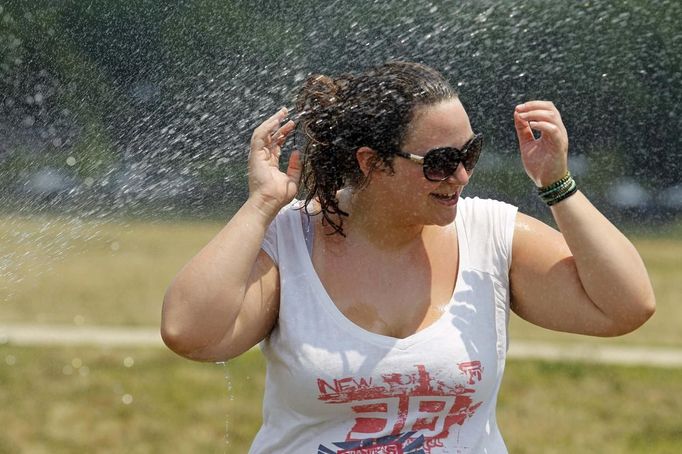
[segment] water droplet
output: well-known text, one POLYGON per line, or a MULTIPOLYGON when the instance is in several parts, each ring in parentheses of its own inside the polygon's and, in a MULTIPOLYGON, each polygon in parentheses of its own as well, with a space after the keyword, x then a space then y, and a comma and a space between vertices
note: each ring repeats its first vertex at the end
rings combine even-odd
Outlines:
POLYGON ((16 357, 13 355, 8 355, 5 357, 5 361, 7 365, 12 366, 16 364, 16 357))
POLYGON ((74 358, 73 360, 72 358, 71 365, 72 365, 74 369, 76 369, 80 368, 83 364, 81 359, 79 358, 74 358))
POLYGON ((89 375, 89 367, 85 366, 83 366, 78 369, 79 370, 79 374, 84 377, 88 375, 89 375))
POLYGON ((133 401, 133 396, 130 394, 124 394, 121 398, 122 403, 126 405, 130 405, 133 401))
POLYGON ((26 116, 25 116, 22 122, 23 125, 27 127, 30 127, 34 125, 35 123, 35 119, 33 116, 29 115, 28 115, 26 116))
POLYGON ((66 160, 67 165, 72 166, 74 166, 76 164, 76 160, 75 157, 71 156, 69 156, 66 160))
POLYGON ((79 314, 75 315, 73 320, 75 325, 76 325, 80 326, 84 324, 85 320, 85 317, 79 314))
POLYGON ((110 247, 112 251, 118 251, 120 249, 120 245, 119 242, 115 241, 111 243, 110 247))
POLYGON ((129 368, 133 366, 134 364, 134 359, 131 357, 129 356, 123 359, 123 365, 127 368, 129 368))

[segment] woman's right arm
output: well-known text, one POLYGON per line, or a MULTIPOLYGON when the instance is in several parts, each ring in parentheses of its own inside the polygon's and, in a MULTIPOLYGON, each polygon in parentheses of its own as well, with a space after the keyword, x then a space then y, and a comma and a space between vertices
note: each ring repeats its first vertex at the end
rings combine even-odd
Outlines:
POLYGON ((228 223, 206 246, 183 267, 171 283, 164 298, 162 314, 161 335, 167 346, 180 355, 199 361, 222 361, 235 357, 255 345, 269 333, 276 321, 279 303, 279 273, 277 267, 261 247, 267 228, 281 208, 291 201, 296 194, 301 172, 299 152, 292 154, 286 174, 279 170, 279 158, 282 144, 296 126, 292 121, 279 125, 287 114, 286 109, 282 109, 259 126, 253 133, 249 158, 249 198, 228 223))

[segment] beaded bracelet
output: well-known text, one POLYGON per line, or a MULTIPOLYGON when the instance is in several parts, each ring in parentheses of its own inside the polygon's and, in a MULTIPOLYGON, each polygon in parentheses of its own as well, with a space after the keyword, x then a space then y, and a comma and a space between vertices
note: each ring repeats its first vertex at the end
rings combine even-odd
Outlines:
POLYGON ((545 201, 549 207, 564 200, 571 196, 577 192, 577 186, 575 182, 576 181, 572 181, 572 185, 563 193, 556 196, 553 199, 549 200, 545 200, 545 201))
POLYGON ((577 185, 569 171, 567 174, 559 180, 547 186, 538 188, 538 194, 543 201, 549 206, 551 206, 569 197, 577 192, 577 185))
POLYGON ((576 187, 575 181, 571 179, 567 181, 559 187, 554 189, 550 191, 540 193, 539 195, 544 202, 550 205, 554 203, 559 199, 564 197, 567 194, 573 191, 576 187))
POLYGON ((538 193, 541 194, 545 192, 556 188, 561 186, 567 182, 568 181, 572 179, 572 175, 571 175, 570 171, 567 171, 566 175, 560 179, 549 185, 542 187, 538 188, 538 193))
POLYGON ((548 189, 541 188, 538 190, 538 194, 544 201, 548 201, 561 196, 571 189, 575 183, 573 179, 569 178, 564 180, 561 185, 548 189))

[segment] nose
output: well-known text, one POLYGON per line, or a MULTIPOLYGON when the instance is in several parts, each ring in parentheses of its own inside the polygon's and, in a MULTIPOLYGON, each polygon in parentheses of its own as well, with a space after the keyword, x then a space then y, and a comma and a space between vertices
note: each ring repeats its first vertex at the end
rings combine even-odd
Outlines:
POLYGON ((447 180, 450 183, 464 185, 468 184, 471 175, 464 167, 463 163, 459 163, 454 173, 449 176, 447 180))

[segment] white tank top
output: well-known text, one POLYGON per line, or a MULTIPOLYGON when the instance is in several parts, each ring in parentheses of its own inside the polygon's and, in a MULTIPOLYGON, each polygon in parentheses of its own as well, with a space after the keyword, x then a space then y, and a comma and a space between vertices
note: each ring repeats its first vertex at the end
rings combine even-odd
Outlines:
POLYGON ((262 425, 250 449, 251 454, 307 453, 318 454, 384 454, 507 453, 496 423, 495 407, 506 355, 509 306, 509 272, 516 207, 498 201, 464 198, 459 201, 455 223, 459 246, 459 267, 454 294, 438 321, 403 339, 376 334, 361 328, 343 315, 330 298, 315 271, 307 248, 299 209, 302 202, 294 201, 280 212, 269 228, 262 247, 278 266, 281 284, 279 317, 271 334, 260 343, 267 362, 267 368, 262 425))

